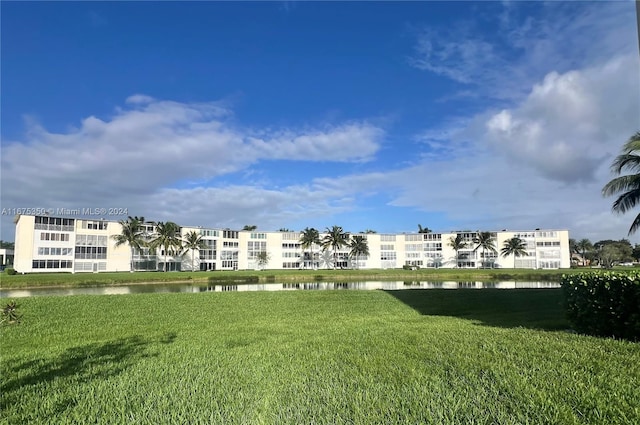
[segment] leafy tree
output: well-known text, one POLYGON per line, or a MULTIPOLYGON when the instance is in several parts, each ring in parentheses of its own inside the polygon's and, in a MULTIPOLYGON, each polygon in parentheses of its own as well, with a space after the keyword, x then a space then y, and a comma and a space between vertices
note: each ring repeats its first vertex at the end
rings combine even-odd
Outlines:
POLYGON ((182 245, 179 233, 181 228, 174 222, 158 222, 156 225, 156 236, 149 244, 150 248, 154 249, 154 250, 160 247, 164 248, 164 260, 163 271, 167 272, 167 259, 169 249, 181 250, 182 245))
POLYGON ((622 254, 618 246, 611 244, 603 245, 598 251, 598 255, 601 266, 605 268, 612 268, 614 263, 622 258, 622 254))
POLYGON ((270 260, 270 256, 268 252, 264 251, 261 251, 257 253, 258 266, 259 265, 264 271, 264 268, 268 263, 270 260))
POLYGON ((321 241, 320 240, 319 233, 318 229, 306 227, 301 233, 300 242, 303 250, 311 249, 311 253, 310 256, 312 264, 312 269, 314 262, 313 245, 320 245, 321 241))
POLYGON ((127 220, 120 220, 119 223, 121 225, 122 229, 121 233, 112 236, 115 242, 116 247, 126 244, 129 245, 131 254, 130 265, 130 271, 133 272, 135 271, 134 255, 136 250, 140 251, 146 244, 145 235, 143 229, 144 217, 133 217, 129 216, 127 220))
POLYGON ((625 262, 633 260, 633 248, 627 239, 622 239, 618 241, 612 240, 604 240, 596 242, 593 246, 597 257, 601 266, 607 268, 611 268, 615 262, 625 262))
POLYGON ((281 228, 277 231, 282 232, 291 232, 293 231, 287 228, 281 228))
POLYGON ((341 226, 334 225, 330 228, 326 228, 325 232, 326 234, 321 241, 322 248, 326 251, 327 249, 331 248, 333 252, 333 268, 336 269, 337 255, 337 250, 346 245, 347 245, 348 233, 344 232, 341 226))
POLYGON ((185 253, 192 251, 191 263, 191 270, 195 272, 195 253, 192 252, 193 251, 199 252, 200 249, 206 249, 207 247, 203 240, 201 235, 195 231, 190 231, 185 235, 183 249, 184 247, 185 253))
POLYGON ((351 239, 349 243, 349 247, 351 248, 349 255, 356 259, 356 265, 358 265, 358 261, 361 256, 369 256, 369 251, 367 238, 363 236, 359 235, 354 235, 351 239))
POLYGON ((632 251, 632 257, 633 257, 635 261, 640 261, 640 244, 635 244, 632 251))
POLYGON ((472 242, 477 245, 475 246, 474 251, 481 249, 482 251, 482 267, 486 266, 485 265, 485 258, 486 251, 497 253, 495 245, 495 238, 491 232, 477 232, 472 242))
POLYGON ((501 251, 501 256, 506 257, 513 254, 514 260, 513 267, 515 270, 515 261, 517 257, 526 256, 528 255, 526 251, 526 243, 521 239, 517 237, 513 237, 513 238, 506 240, 501 251))
POLYGON ((421 224, 418 224, 418 233, 432 233, 432 230, 427 227, 423 228, 421 224))
POLYGON ((454 236, 450 237, 448 244, 455 251, 456 255, 456 267, 458 267, 459 261, 459 251, 467 247, 468 243, 463 238, 462 234, 456 234, 455 238, 454 236))
POLYGON ((370 229, 366 229, 360 233, 369 234, 376 234, 377 232, 377 231, 370 229))
POLYGON ((15 249, 15 243, 13 242, 11 242, 0 240, 0 249, 11 249, 11 250, 15 249))
MULTIPOLYGON (((612 211, 623 214, 632 209, 637 205, 640 200, 640 131, 636 131, 623 146, 621 154, 616 157, 611 166, 612 172, 620 177, 614 178, 603 187, 602 194, 606 197, 614 195, 619 195, 612 205, 612 211), (627 175, 620 175, 625 171, 631 173, 627 175)), ((630 227, 628 234, 634 234, 640 225, 640 213, 635 218, 630 227)))
POLYGON ((244 231, 253 231, 257 230, 257 225, 246 225, 241 229, 244 231))

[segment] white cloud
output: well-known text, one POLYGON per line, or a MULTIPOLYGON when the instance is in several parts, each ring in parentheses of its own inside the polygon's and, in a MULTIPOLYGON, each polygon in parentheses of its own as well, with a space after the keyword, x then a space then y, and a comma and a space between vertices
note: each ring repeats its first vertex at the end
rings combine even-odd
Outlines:
POLYGON ((480 128, 473 129, 494 149, 496 154, 503 154, 520 164, 531 167, 547 178, 570 183, 582 180, 594 180, 597 169, 612 155, 616 154, 622 142, 640 126, 640 68, 637 57, 629 55, 616 58, 603 65, 580 71, 573 71, 563 74, 549 73, 540 84, 536 84, 527 98, 519 106, 503 110, 479 121, 484 123, 484 131, 480 128))
POLYGON ((477 96, 506 100, 519 99, 528 93, 532 84, 553 70, 563 73, 606 61, 612 57, 633 53, 637 55, 637 39, 634 2, 552 2, 532 4, 527 3, 507 2, 498 14, 495 3, 478 4, 479 12, 475 24, 461 23, 451 27, 430 27, 422 29, 416 41, 415 54, 409 62, 417 68, 437 74, 474 88, 477 96), (496 32, 487 36, 487 28, 496 28, 496 32), (532 7, 536 9, 536 15, 530 14, 532 7))
MULTIPOLYGON (((360 162, 372 159, 377 151, 384 135, 384 130, 366 122, 349 122, 320 128, 268 130, 256 131, 242 128, 231 118, 232 112, 220 103, 183 103, 157 100, 143 95, 133 95, 126 100, 129 108, 117 110, 116 115, 106 120, 91 116, 82 121, 80 127, 63 134, 54 134, 37 125, 31 125, 26 134, 26 140, 2 143, 2 205, 15 208, 30 206, 36 203, 41 207, 123 206, 140 207, 144 210, 160 210, 164 206, 162 193, 180 182, 186 181, 197 184, 271 160, 360 162)), ((233 198, 228 192, 223 195, 228 199, 233 198)), ((172 197, 179 192, 169 192, 172 197)))

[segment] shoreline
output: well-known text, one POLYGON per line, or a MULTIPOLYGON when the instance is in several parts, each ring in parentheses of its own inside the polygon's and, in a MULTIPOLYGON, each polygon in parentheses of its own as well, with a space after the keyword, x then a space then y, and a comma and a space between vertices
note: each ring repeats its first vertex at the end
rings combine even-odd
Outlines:
POLYGON ((502 269, 430 269, 408 270, 399 269, 339 270, 324 269, 322 270, 297 270, 293 271, 271 270, 258 271, 250 270, 239 271, 187 272, 116 272, 63 274, 59 273, 14 275, 0 274, 0 289, 74 288, 79 287, 101 287, 129 285, 190 284, 261 283, 289 282, 293 281, 302 282, 342 281, 347 282, 367 280, 443 281, 537 281, 560 281, 562 275, 592 271, 592 269, 567 269, 545 270, 517 269, 506 270, 502 269))

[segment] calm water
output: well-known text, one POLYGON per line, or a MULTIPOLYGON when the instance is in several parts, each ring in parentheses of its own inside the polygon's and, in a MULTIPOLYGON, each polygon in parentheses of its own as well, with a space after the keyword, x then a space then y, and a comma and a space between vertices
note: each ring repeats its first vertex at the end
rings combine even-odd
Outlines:
POLYGON ((365 282, 323 282, 289 283, 239 284, 196 285, 192 284, 142 284, 125 286, 103 287, 94 287, 63 289, 57 288, 53 289, 5 290, 0 290, 0 298, 15 298, 35 296, 96 295, 109 295, 147 293, 171 293, 227 292, 270 291, 330 290, 400 290, 423 289, 504 289, 537 288, 559 288, 560 284, 556 282, 516 282, 512 281, 494 282, 470 282, 448 281, 435 282, 431 281, 419 282, 389 281, 367 281, 365 282))

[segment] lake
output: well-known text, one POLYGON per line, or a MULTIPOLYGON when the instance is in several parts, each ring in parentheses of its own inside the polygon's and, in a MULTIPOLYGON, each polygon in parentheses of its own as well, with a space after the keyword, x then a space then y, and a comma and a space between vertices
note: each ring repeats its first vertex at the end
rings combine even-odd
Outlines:
POLYGON ((36 296, 100 295, 136 294, 141 293, 186 293, 219 292, 279 291, 324 290, 400 290, 423 289, 448 289, 452 290, 461 289, 524 289, 559 288, 560 284, 556 282, 517 282, 513 281, 491 282, 429 281, 365 281, 361 282, 316 282, 292 283, 224 284, 143 284, 93 287, 69 288, 4 289, 0 289, 0 298, 16 298, 36 296))

